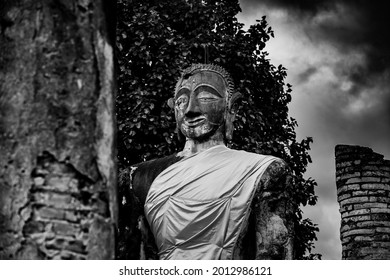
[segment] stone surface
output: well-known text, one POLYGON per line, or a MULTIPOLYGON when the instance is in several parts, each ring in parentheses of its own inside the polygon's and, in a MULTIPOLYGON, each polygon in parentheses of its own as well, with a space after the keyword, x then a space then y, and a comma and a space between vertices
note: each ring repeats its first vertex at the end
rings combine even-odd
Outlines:
POLYGON ((338 145, 335 150, 336 158, 336 180, 338 199, 342 221, 340 229, 342 246, 342 259, 390 259, 390 174, 388 171, 389 161, 384 159, 383 156, 374 152, 369 148, 356 146, 338 145))
POLYGON ((0 259, 113 259, 116 216, 116 172, 114 139, 115 117, 113 100, 115 89, 112 40, 108 38, 116 32, 108 32, 109 2, 100 0, 38 1, 26 0, 22 1, 6 1, 0 4, 0 213, 0 259))

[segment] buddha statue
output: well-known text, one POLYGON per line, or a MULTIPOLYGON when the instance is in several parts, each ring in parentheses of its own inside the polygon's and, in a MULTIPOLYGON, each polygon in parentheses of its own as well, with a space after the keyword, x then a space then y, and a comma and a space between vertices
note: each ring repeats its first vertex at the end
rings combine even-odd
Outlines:
POLYGON ((226 70, 219 66, 211 64, 195 64, 183 71, 176 85, 174 96, 167 102, 174 111, 179 135, 185 138, 185 144, 183 150, 174 155, 141 163, 121 170, 120 183, 129 189, 138 210, 132 213, 138 213, 138 228, 140 232, 140 258, 179 259, 293 259, 293 225, 289 216, 293 211, 284 195, 290 175, 286 163, 281 159, 271 156, 230 149, 226 145, 232 138, 235 113, 233 109, 238 96, 232 78, 226 70))

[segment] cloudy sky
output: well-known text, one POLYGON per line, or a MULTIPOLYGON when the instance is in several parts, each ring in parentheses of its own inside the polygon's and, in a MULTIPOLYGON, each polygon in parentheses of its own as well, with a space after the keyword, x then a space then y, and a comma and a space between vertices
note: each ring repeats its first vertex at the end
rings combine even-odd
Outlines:
POLYGON ((321 253, 324 259, 341 259, 341 245, 339 237, 340 217, 336 195, 335 176, 334 147, 338 144, 348 144, 366 146, 390 159, 390 34, 388 30, 390 23, 390 1, 385 0, 249 0, 240 0, 242 11, 238 17, 239 21, 245 23, 247 27, 265 15, 269 24, 275 32, 275 36, 267 45, 266 49, 274 65, 283 64, 288 70, 287 82, 293 85, 293 100, 290 105, 290 115, 298 121, 297 135, 300 140, 308 135, 314 138, 311 153, 313 161, 305 176, 314 178, 318 184, 317 193, 319 200, 316 206, 305 208, 305 215, 319 225, 320 231, 315 251, 321 253))

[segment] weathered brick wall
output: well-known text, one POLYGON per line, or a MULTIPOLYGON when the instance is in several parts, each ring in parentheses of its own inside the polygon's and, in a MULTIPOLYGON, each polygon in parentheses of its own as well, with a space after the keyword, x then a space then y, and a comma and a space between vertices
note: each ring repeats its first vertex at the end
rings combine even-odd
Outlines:
POLYGON ((336 160, 336 178, 338 201, 340 205, 341 221, 341 225, 342 259, 390 259, 390 161, 384 159, 384 156, 374 152, 369 148, 357 146, 339 145, 335 148, 336 160))
POLYGON ((90 0, 31 0, 15 1, 7 0, 0 3, 0 259, 113 259, 115 255, 115 235, 117 215, 114 95, 115 87, 113 46, 109 39, 114 33, 108 31, 108 12, 116 1, 90 0))

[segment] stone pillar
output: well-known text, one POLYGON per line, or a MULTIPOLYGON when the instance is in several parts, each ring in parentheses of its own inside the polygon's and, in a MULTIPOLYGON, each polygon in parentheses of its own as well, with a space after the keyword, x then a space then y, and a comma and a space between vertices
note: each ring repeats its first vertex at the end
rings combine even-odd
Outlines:
POLYGON ((369 148, 357 146, 337 145, 335 149, 336 161, 336 178, 338 201, 340 205, 341 221, 341 225, 342 259, 390 259, 390 160, 384 160, 384 156, 374 152, 369 148))

